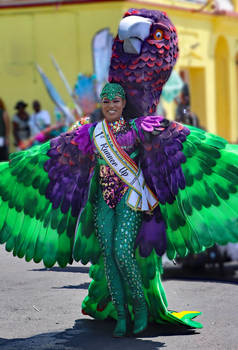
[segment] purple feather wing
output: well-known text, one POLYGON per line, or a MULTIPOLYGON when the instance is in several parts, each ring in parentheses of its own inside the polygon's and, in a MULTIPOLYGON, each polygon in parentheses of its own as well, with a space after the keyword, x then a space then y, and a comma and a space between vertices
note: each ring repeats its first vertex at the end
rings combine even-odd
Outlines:
POLYGON ((73 131, 62 134, 51 141, 51 147, 47 154, 50 157, 47 161, 44 166, 45 171, 47 172, 50 180, 46 190, 46 196, 52 203, 54 209, 60 208, 63 213, 67 213, 71 207, 72 216, 77 217, 87 201, 90 182, 95 164, 95 160, 93 148, 93 144, 90 139, 89 130, 92 126, 92 124, 87 124, 73 131))
MULTIPOLYGON (((163 204, 168 203, 173 203, 177 194, 179 189, 185 188, 185 180, 181 165, 186 159, 182 151, 182 145, 190 131, 182 125, 174 122, 171 122, 159 116, 149 116, 136 119, 135 124, 141 141, 140 158, 140 165, 144 175, 146 183, 158 198, 159 203, 163 204)), ((154 216, 145 215, 140 231, 137 237, 136 244, 140 249, 140 254, 145 257, 149 255, 154 247, 158 255, 162 255, 166 249, 166 225, 162 216, 159 205, 158 205, 154 212, 154 216)))
MULTIPOLYGON (((12 154, 9 163, 0 163, 0 243, 6 243, 6 250, 21 258, 25 257, 26 261, 34 260, 38 264, 42 259, 46 267, 51 267, 57 262, 62 268, 73 261, 72 255, 78 216, 88 200, 88 195, 90 179, 93 172, 94 160, 94 153, 89 134, 89 126, 85 126, 75 131, 63 134, 56 138, 41 145, 37 145, 25 151, 12 154)), ((84 259, 86 254, 91 257, 87 243, 83 240, 79 258, 84 259)), ((91 234, 90 243, 95 238, 91 230, 87 237, 91 234)))

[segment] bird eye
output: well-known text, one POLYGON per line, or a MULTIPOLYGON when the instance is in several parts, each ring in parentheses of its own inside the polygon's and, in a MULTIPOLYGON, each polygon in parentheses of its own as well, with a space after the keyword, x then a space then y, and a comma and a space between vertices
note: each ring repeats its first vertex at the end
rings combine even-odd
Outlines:
POLYGON ((157 29, 153 35, 155 40, 162 40, 164 36, 163 33, 164 32, 160 29, 157 29))

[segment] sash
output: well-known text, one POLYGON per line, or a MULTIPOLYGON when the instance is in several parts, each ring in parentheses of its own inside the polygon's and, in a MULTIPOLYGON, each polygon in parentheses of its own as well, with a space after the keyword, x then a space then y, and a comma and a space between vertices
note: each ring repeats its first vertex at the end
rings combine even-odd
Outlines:
POLYGON ((143 211, 152 210, 156 207, 158 203, 158 199, 156 197, 146 184, 143 174, 141 170, 130 156, 121 148, 116 139, 113 133, 106 120, 101 121, 103 122, 99 122, 95 128, 93 135, 94 143, 98 151, 102 157, 108 165, 117 175, 121 180, 129 186, 129 192, 127 200, 127 205, 135 210, 141 210, 143 211))

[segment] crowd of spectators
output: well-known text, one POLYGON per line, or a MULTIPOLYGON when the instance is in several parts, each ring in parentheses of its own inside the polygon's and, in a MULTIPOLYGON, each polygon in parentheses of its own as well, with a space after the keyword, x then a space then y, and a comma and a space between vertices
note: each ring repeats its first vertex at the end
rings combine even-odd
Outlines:
POLYGON ((51 126, 51 117, 48 111, 41 108, 41 103, 37 100, 32 101, 32 113, 29 113, 27 109, 28 105, 24 100, 20 100, 15 104, 14 108, 16 112, 15 113, 12 118, 12 123, 10 120, 4 101, 0 97, 0 161, 4 161, 8 160, 9 148, 10 129, 12 129, 13 141, 16 151, 23 149, 24 144, 29 140, 32 140, 37 135, 51 126))
POLYGON ((34 137, 45 129, 51 125, 51 118, 49 112, 46 110, 42 110, 40 102, 38 100, 34 100, 32 104, 33 114, 29 115, 26 109, 28 105, 23 101, 18 101, 16 105, 15 104, 16 113, 13 117, 12 123, 13 127, 14 144, 17 150, 22 149, 22 144, 30 138, 34 137))

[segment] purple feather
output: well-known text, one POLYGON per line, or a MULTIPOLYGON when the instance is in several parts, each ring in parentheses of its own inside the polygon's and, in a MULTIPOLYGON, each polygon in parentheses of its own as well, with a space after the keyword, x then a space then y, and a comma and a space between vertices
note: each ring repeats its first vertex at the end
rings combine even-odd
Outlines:
POLYGON ((76 130, 61 135, 50 142, 51 147, 47 154, 50 158, 44 165, 44 169, 48 172, 48 176, 50 180, 46 190, 46 196, 52 203, 53 208, 56 209, 60 207, 62 212, 67 213, 71 208, 72 212, 72 215, 76 217, 79 215, 80 211, 85 205, 87 200, 90 182, 92 174, 92 169, 95 165, 94 154, 94 146, 90 138, 89 131, 93 124, 88 124, 76 130))
POLYGON ((147 184, 155 193, 161 203, 167 202, 172 203, 174 200, 179 188, 184 188, 184 176, 180 165, 186 161, 185 155, 181 152, 182 146, 181 134, 185 141, 186 137, 189 133, 189 130, 180 124, 173 122, 169 122, 159 116, 154 116, 152 117, 143 117, 139 118, 135 121, 142 144, 143 151, 141 153, 140 157, 142 170, 147 184), (152 132, 147 132, 143 126, 150 123, 152 132), (159 180, 162 186, 157 184, 159 180), (160 127, 155 127, 156 123, 160 127))
POLYGON ((153 216, 148 218, 148 215, 145 215, 145 219, 143 221, 139 232, 137 236, 135 246, 139 246, 140 255, 143 257, 148 257, 154 248, 159 256, 162 256, 166 249, 166 227, 159 209, 159 207, 157 207, 154 212, 153 216))

